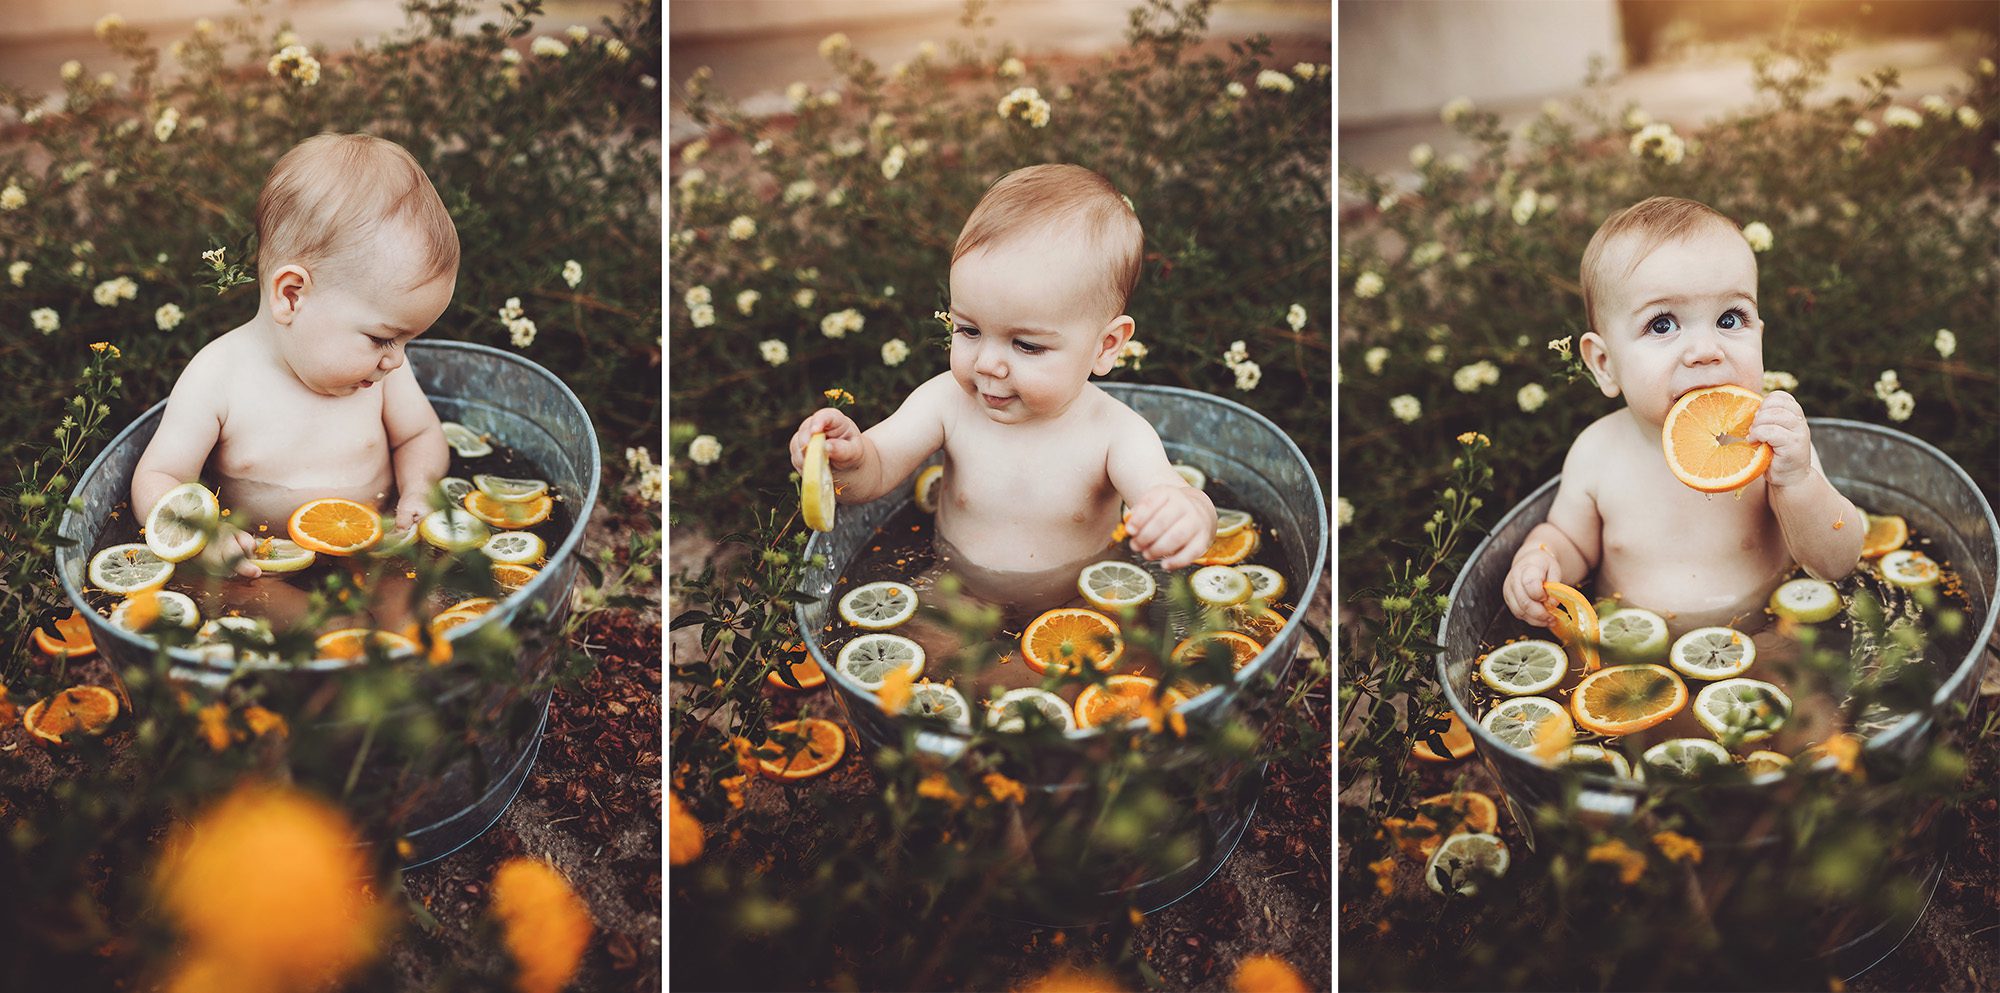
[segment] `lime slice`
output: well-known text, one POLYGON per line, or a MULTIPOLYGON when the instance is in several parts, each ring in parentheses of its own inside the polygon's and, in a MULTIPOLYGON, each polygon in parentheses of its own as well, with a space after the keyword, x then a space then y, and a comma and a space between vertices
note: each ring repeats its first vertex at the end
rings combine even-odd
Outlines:
POLYGON ((1128 562, 1116 560, 1105 560, 1086 566, 1079 575, 1078 590, 1085 599, 1099 610, 1114 612, 1123 608, 1140 606, 1150 601, 1157 591, 1157 585, 1151 574, 1143 568, 1128 562))
POLYGON ((1810 578, 1801 578, 1786 582, 1775 589, 1769 601, 1770 609, 1779 616, 1801 623, 1820 623, 1839 614, 1844 604, 1837 589, 1832 583, 1810 578))
POLYGON ((1285 578, 1275 569, 1261 565, 1236 565, 1235 568, 1251 580, 1252 588, 1251 598, 1269 601, 1282 596, 1286 589, 1285 578))
POLYGON ((807 445, 801 471, 801 509, 805 524, 812 530, 829 533, 834 525, 837 495, 827 456, 824 433, 815 433, 807 445))
POLYGON ((925 662, 925 652, 918 643, 908 638, 893 634, 873 633, 856 637, 843 646, 836 659, 836 669, 866 690, 877 691, 881 689, 888 674, 900 669, 913 678, 921 673, 925 662))
POLYGON ((1784 725, 1792 710, 1792 702, 1784 692, 1771 683, 1747 678, 1734 678, 1711 684, 1697 694, 1694 701, 1694 715, 1704 727, 1720 739, 1736 742, 1752 742, 1767 738, 1784 725))
POLYGON ((1542 693, 1559 685, 1567 672, 1568 660, 1561 646, 1545 640, 1525 640, 1505 645, 1488 654, 1480 663, 1479 674, 1483 683, 1497 691, 1512 696, 1524 696, 1542 693))
POLYGON ((1744 768, 1754 781, 1766 782, 1781 778, 1792 765, 1792 760, 1784 754, 1767 750, 1758 750, 1750 753, 1743 761, 1744 768))
POLYGON ((465 496, 475 490, 472 483, 464 478, 452 476, 446 476, 439 480, 438 485, 442 490, 448 504, 454 506, 461 504, 465 496))
POLYGON ((132 543, 109 546, 91 558, 86 573, 91 584, 110 593, 127 596, 147 590, 156 590, 165 585, 174 573, 174 564, 162 559, 145 544, 132 543))
POLYGON ((1234 509, 1219 508, 1216 510, 1217 518, 1215 537, 1227 537, 1236 533, 1253 524, 1253 518, 1248 512, 1234 509))
POLYGON ((1424 870, 1425 881, 1432 891, 1442 894, 1449 892, 1464 896, 1476 895, 1481 879, 1498 879, 1506 873, 1510 863, 1509 852, 1504 842, 1495 835, 1488 833, 1465 833, 1447 837, 1432 854, 1424 870))
POLYGON ((855 627, 869 631, 883 631, 891 629, 909 620, 914 614, 918 605, 917 595, 911 587, 899 582, 883 581, 870 583, 850 590, 839 602, 838 609, 841 617, 855 627))
POLYGON ((938 508, 938 500, 937 487, 943 476, 944 470, 942 465, 930 465, 921 470, 916 478, 913 489, 914 499, 919 508, 926 513, 935 513, 938 508))
POLYGON ((1921 551, 1910 549, 1899 549, 1885 554, 1879 559, 1879 568, 1884 579, 1893 584, 1908 588, 1917 588, 1935 585, 1942 577, 1942 568, 1921 551))
POLYGON ((1632 778, 1632 770, 1626 757, 1618 751, 1595 745, 1583 744, 1570 747, 1560 758, 1559 765, 1573 765, 1593 771, 1605 772, 1621 778, 1632 778))
POLYGON ((1207 475, 1201 470, 1192 466, 1176 463, 1170 466, 1191 486, 1197 489, 1206 489, 1207 475))
POLYGON ((516 479, 487 474, 476 474, 472 480, 473 486, 493 499, 505 503, 518 503, 530 501, 547 492, 549 488, 546 481, 533 479, 516 479))
POLYGON ((194 601, 184 594, 169 590, 161 590, 153 593, 157 607, 157 616, 142 626, 132 623, 131 613, 134 608, 134 599, 128 598, 117 604, 111 612, 109 620, 114 625, 136 633, 168 626, 194 628, 201 623, 200 613, 194 601))
POLYGON ((446 508, 429 513, 418 524, 418 533, 427 542, 445 551, 460 552, 481 546, 491 533, 487 526, 460 508, 446 508))
POLYGON ((1240 603, 1250 599, 1253 587, 1251 578, 1234 568, 1226 566, 1207 566, 1195 571, 1189 578, 1190 587, 1196 599, 1207 606, 1224 607, 1240 603))
POLYGON ((935 717, 948 722, 960 729, 969 729, 969 706, 963 695, 950 686, 925 680, 911 687, 911 696, 902 713, 909 715, 935 717))
POLYGON ((1664 619, 1658 614, 1641 608, 1625 607, 1609 612, 1599 611, 1600 647, 1604 654, 1603 661, 1610 664, 1648 663, 1657 662, 1667 653, 1669 642, 1669 629, 1664 619))
POLYGON ((490 559, 498 563, 521 565, 535 565, 546 557, 546 542, 531 531, 507 531, 494 534, 482 544, 481 550, 490 559))
POLYGON ((1076 730, 1074 715, 1069 705, 1054 693, 1034 687, 1012 689, 988 704, 988 727, 994 731, 1004 733, 1018 733, 1025 730, 1026 722, 1023 714, 1030 710, 1040 711, 1054 725, 1066 731, 1076 730))
POLYGON ((1732 761, 1728 751, 1713 740, 1698 738, 1675 738, 1657 744, 1643 752, 1642 761, 1649 770, 1672 779, 1685 779, 1694 777, 1702 767, 1726 765, 1732 761))
POLYGON ((266 538, 258 541, 248 559, 265 573, 279 574, 301 571, 311 566, 316 560, 316 553, 299 545, 287 538, 266 538))
POLYGON ((1499 703, 1481 719, 1482 726, 1510 747, 1533 754, 1537 753, 1543 736, 1563 742, 1566 749, 1568 740, 1574 736, 1574 722, 1567 709, 1557 702, 1538 696, 1512 697, 1499 703))
POLYGON ((1675 641, 1669 656, 1670 663, 1675 670, 1692 679, 1719 680, 1739 675, 1752 665, 1756 657, 1756 648, 1750 637, 1732 628, 1719 626, 1702 628, 1687 632, 1675 641))
POLYGON ((220 519, 220 508, 215 495, 199 482, 187 482, 170 489, 155 505, 147 517, 145 527, 145 543, 154 553, 166 562, 177 563, 193 558, 205 548, 220 519))
POLYGON ((443 421, 441 427, 448 445, 460 456, 466 458, 477 458, 492 454, 493 448, 485 437, 462 424, 448 421, 443 421))

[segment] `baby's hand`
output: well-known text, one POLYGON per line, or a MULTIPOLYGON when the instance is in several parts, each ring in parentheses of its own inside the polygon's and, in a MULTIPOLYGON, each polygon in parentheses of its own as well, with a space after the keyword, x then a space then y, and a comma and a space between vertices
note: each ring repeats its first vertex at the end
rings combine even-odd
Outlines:
POLYGON ((1503 584, 1503 597, 1511 612, 1522 621, 1535 626, 1548 627, 1554 618, 1544 605, 1548 595, 1544 588, 1544 582, 1561 582, 1561 567, 1555 555, 1543 548, 1538 547, 1524 551, 1517 556, 1503 584))
POLYGON ((1148 559, 1160 561, 1164 569, 1173 570, 1184 568, 1206 552, 1214 538, 1216 515, 1211 501, 1201 491, 1184 484, 1164 484, 1145 491, 1131 507, 1125 523, 1133 550, 1148 559))
POLYGON ((1809 427, 1801 406, 1791 394, 1783 391, 1773 391, 1765 396, 1746 437, 1748 441, 1765 443, 1771 447, 1773 455, 1767 477, 1770 486, 1781 487, 1803 484, 1811 478, 1812 450, 1809 427))
POLYGON ((790 441, 789 447, 793 469, 803 469, 804 451, 814 433, 825 433, 829 467, 836 471, 848 471, 859 467, 864 460, 865 451, 861 438, 862 432, 851 418, 834 408, 822 408, 811 415, 802 423, 790 441))
POLYGON ((200 554, 200 561, 219 574, 233 573, 243 578, 258 578, 263 570, 251 560, 258 539, 226 522, 219 524, 217 533, 200 554))

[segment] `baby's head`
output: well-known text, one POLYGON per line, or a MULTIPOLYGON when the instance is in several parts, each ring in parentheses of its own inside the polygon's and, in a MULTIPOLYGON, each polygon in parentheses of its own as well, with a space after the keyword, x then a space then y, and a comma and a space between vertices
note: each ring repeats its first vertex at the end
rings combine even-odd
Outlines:
POLYGON ((1104 177, 1076 165, 1052 164, 1017 169, 998 180, 975 206, 954 247, 950 279, 950 301, 952 322, 951 371, 956 381, 998 422, 1015 423, 1057 415, 1081 392, 1090 375, 1109 373, 1134 324, 1123 312, 1140 272, 1144 232, 1130 205, 1104 177))
POLYGON ((1579 355, 1607 397, 1621 396, 1646 423, 1660 425, 1674 401, 1690 390, 1727 383, 1762 392, 1762 322, 1757 309, 1757 264, 1749 244, 1734 221, 1701 203, 1674 197, 1653 197, 1612 214, 1595 233, 1584 254, 1580 272, 1589 329, 1579 342, 1579 355))
POLYGON ((432 183, 408 152, 393 142, 365 135, 327 133, 303 141, 278 160, 259 195, 256 212, 261 319, 278 329, 282 355, 300 381, 316 392, 337 396, 351 394, 374 384, 401 365, 403 345, 434 323, 451 301, 460 255, 455 227, 432 183))

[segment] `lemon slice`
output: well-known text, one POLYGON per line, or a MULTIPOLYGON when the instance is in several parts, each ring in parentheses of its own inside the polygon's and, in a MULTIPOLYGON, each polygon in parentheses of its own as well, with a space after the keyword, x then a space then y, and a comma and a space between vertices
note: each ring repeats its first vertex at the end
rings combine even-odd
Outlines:
POLYGON ((1533 754, 1537 753, 1543 737, 1568 739, 1574 736, 1574 722, 1568 710, 1559 703, 1542 696, 1523 696, 1506 699, 1498 704, 1481 719, 1482 726, 1510 747, 1533 754))
POLYGON ((918 606, 917 593, 909 586, 900 582, 880 581, 856 587, 843 596, 838 605, 840 616, 854 627, 869 631, 885 631, 901 625, 913 616, 918 606))
POLYGON ((463 477, 447 476, 440 479, 438 483, 449 505, 455 506, 460 504, 466 495, 474 491, 474 485, 463 477))
POLYGON ((1540 694, 1561 684, 1568 667, 1567 657, 1560 645, 1544 640, 1525 640, 1505 645, 1488 654, 1479 664, 1479 674, 1482 682, 1499 692, 1512 696, 1540 694))
POLYGON ((1665 621, 1659 614, 1639 608, 1626 607, 1608 613, 1600 610, 1599 638, 1605 661, 1614 664, 1658 662, 1666 653, 1669 645, 1669 630, 1665 621))
POLYGON ((174 573, 175 565, 158 556, 145 544, 131 543, 110 546, 97 553, 90 561, 86 572, 90 583, 107 592, 127 596, 148 590, 156 590, 164 586, 174 573))
POLYGON ((1593 771, 1608 772, 1620 778, 1633 778, 1630 764, 1624 755, 1615 750, 1596 745, 1583 744, 1570 747, 1560 758, 1560 765, 1576 765, 1593 771))
POLYGON ((1647 749, 1642 755, 1642 761, 1649 770, 1672 779, 1685 779, 1694 777, 1702 767, 1726 765, 1732 761, 1729 753, 1718 742, 1701 738, 1675 738, 1657 744, 1647 749))
POLYGON ((1073 710, 1061 697, 1049 691, 1034 687, 1025 687, 1008 691, 988 704, 988 728, 999 733, 1019 733, 1026 729, 1025 711, 1035 710, 1045 715, 1050 723, 1066 731, 1077 730, 1073 710))
POLYGON ((170 489, 155 505, 147 516, 145 527, 145 544, 161 559, 171 564, 192 559, 205 548, 220 519, 220 509, 216 496, 200 482, 187 482, 170 489))
POLYGON ((446 508, 428 514, 418 523, 418 533, 426 542, 445 551, 460 552, 481 546, 488 538, 491 532, 486 525, 475 518, 467 511, 456 508, 446 508))
POLYGON ((1792 711, 1792 701, 1783 691, 1771 683, 1747 678, 1733 678, 1714 683, 1702 689, 1694 699, 1694 714, 1705 729, 1722 739, 1746 743, 1765 739, 1784 726, 1792 711))
POLYGON ((1756 657, 1756 648, 1750 637, 1732 628, 1719 626, 1701 628, 1688 632, 1675 641, 1669 656, 1671 667, 1690 679, 1719 680, 1739 675, 1752 665, 1756 657))
POLYGON ((268 538, 258 540, 248 560, 258 566, 263 572, 277 574, 301 571, 313 565, 317 557, 316 553, 299 545, 288 538, 268 538))
POLYGON ((950 686, 923 680, 910 688, 910 699, 901 712, 907 715, 934 717, 948 722, 960 730, 969 729, 970 708, 965 698, 955 689, 950 686))
POLYGON ((516 479, 487 474, 476 474, 472 480, 473 486, 493 499, 504 503, 518 503, 530 501, 547 492, 549 487, 546 481, 531 479, 516 479))
POLYGON ((1779 752, 1764 750, 1758 750, 1750 753, 1743 761, 1745 772, 1750 775, 1753 781, 1766 782, 1781 778, 1792 765, 1792 759, 1779 752))
POLYGON ((1196 599, 1208 606, 1225 607, 1244 602, 1250 599, 1253 588, 1251 578, 1234 568, 1226 566, 1207 566, 1195 571, 1189 578, 1190 587, 1196 599))
POLYGON ((944 472, 943 465, 930 465, 921 470, 916 478, 913 489, 914 499, 918 507, 926 513, 936 513, 938 506, 937 486, 942 479, 944 472))
POLYGON ((477 458, 492 454, 493 448, 485 437, 462 424, 445 420, 440 424, 447 443, 459 456, 466 458, 477 458))
POLYGON ((1918 588, 1934 585, 1941 579, 1942 573, 1941 567, 1921 551, 1910 549, 1899 549, 1885 554, 1879 559, 1879 568, 1884 579, 1893 584, 1907 588, 1918 588))
POLYGON ((1191 486, 1197 489, 1205 489, 1207 478, 1206 474, 1201 470, 1192 466, 1176 463, 1170 467, 1176 472, 1191 486))
POLYGON ((1800 623, 1819 623, 1836 616, 1843 609, 1843 601, 1837 589, 1832 583, 1810 578, 1801 578, 1786 582, 1774 590, 1769 602, 1770 609, 1778 615, 1800 623))
POLYGON ((1105 560, 1086 566, 1079 575, 1078 590, 1085 599, 1100 611, 1114 612, 1123 608, 1140 606, 1150 601, 1157 592, 1157 585, 1151 574, 1143 568, 1128 562, 1117 560, 1105 560))
POLYGON ((1450 836, 1443 841, 1427 862, 1424 873, 1427 884, 1432 891, 1441 894, 1448 892, 1463 896, 1476 895, 1481 879, 1498 879, 1505 874, 1510 864, 1509 852, 1504 842, 1498 836, 1488 833, 1464 833, 1450 836))
POLYGON ((482 552, 490 559, 497 563, 519 565, 533 565, 542 561, 546 555, 546 542, 531 531, 507 531, 494 534, 481 545, 482 552))
POLYGON ((1248 512, 1234 509, 1219 508, 1216 510, 1217 518, 1215 537, 1227 537, 1236 533, 1253 524, 1253 518, 1248 512))
POLYGON ((835 525, 836 491, 828 460, 824 433, 814 433, 807 446, 801 471, 801 509, 805 524, 812 530, 829 533, 835 525))
POLYGON ((1261 565, 1235 565, 1236 569, 1250 579, 1252 586, 1251 598, 1266 601, 1274 600, 1283 595, 1287 588, 1284 577, 1275 569, 1261 565))
POLYGON ((893 634, 873 633, 856 637, 843 646, 836 658, 836 670, 871 692, 881 690, 888 673, 901 669, 914 678, 922 672, 925 662, 925 653, 921 645, 911 639, 893 634))
POLYGON ((110 622, 114 625, 136 633, 167 626, 194 628, 201 623, 200 611, 194 601, 185 594, 169 590, 161 590, 153 593, 157 609, 156 616, 142 624, 134 623, 132 616, 135 600, 130 598, 123 600, 114 607, 109 617, 110 622))

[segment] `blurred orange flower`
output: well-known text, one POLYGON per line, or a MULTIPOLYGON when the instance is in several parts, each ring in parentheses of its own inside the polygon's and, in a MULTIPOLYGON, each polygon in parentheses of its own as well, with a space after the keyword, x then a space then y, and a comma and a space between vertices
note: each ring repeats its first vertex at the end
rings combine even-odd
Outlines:
POLYGON ((501 922, 508 951, 518 966, 516 988, 522 993, 555 993, 572 979, 594 928, 587 908, 555 869, 536 859, 513 858, 497 869, 492 881, 492 912, 501 922))

